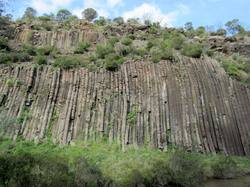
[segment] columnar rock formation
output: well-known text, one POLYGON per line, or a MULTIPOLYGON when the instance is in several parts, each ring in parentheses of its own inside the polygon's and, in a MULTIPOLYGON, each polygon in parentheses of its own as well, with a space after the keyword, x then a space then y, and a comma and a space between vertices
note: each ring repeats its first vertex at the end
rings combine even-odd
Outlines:
POLYGON ((20 126, 16 129, 9 129, 5 135, 16 137, 19 133, 27 140, 51 140, 64 145, 69 143, 73 140, 92 140, 96 142, 109 141, 110 144, 117 143, 124 152, 130 146, 136 148, 146 146, 150 148, 157 148, 167 151, 168 146, 186 146, 191 152, 212 153, 220 152, 224 154, 249 155, 250 133, 250 97, 249 86, 230 79, 217 61, 207 57, 196 59, 179 56, 175 62, 163 61, 157 64, 151 63, 147 59, 126 63, 121 66, 120 70, 113 72, 102 69, 98 71, 91 71, 85 68, 67 70, 53 69, 49 67, 19 67, 13 68, 1 67, 0 72, 1 83, 0 88, 0 105, 6 108, 8 116, 15 115, 19 118, 20 126), (7 84, 8 79, 13 79, 15 82, 13 86, 7 84))

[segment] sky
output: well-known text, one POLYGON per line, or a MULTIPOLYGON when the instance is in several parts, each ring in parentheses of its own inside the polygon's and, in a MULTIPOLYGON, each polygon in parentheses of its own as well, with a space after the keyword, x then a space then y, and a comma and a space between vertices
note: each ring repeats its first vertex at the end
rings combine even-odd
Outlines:
POLYGON ((241 24, 246 30, 250 30, 250 0, 9 0, 10 2, 6 10, 7 12, 12 14, 14 19, 22 17, 26 8, 31 7, 37 10, 38 16, 42 15, 44 13, 48 13, 52 12, 55 14, 61 9, 67 9, 72 13, 82 19, 81 12, 87 8, 93 8, 97 11, 99 16, 103 16, 107 18, 112 18, 120 16, 124 17, 125 19, 132 18, 149 19, 155 22, 159 21, 162 26, 175 27, 183 27, 186 22, 192 22, 194 27, 205 26, 216 29, 224 26, 226 22, 235 19, 239 19, 241 24))

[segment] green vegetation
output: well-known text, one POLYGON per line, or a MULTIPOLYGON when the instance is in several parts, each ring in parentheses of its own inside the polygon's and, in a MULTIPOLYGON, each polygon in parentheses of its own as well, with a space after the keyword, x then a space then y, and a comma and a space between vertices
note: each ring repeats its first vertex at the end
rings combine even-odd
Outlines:
POLYGON ((104 56, 110 53, 114 51, 112 50, 114 50, 112 46, 108 45, 104 45, 98 44, 96 47, 95 51, 97 58, 102 59, 103 59, 106 57, 104 56))
POLYGON ((98 17, 98 15, 97 11, 92 8, 88 8, 86 9, 82 12, 82 14, 83 18, 88 21, 90 22, 96 18, 98 17))
POLYGON ((211 166, 212 171, 214 175, 214 178, 234 178, 238 175, 239 171, 239 168, 236 163, 232 158, 232 157, 227 156, 227 157, 218 156, 216 159, 216 160, 211 166))
POLYGON ((110 45, 111 47, 115 47, 114 46, 118 41, 119 43, 119 38, 117 37, 113 37, 111 38, 107 41, 107 45, 110 45))
POLYGON ((108 54, 110 55, 106 55, 105 58, 105 68, 108 70, 112 70, 110 71, 117 69, 121 63, 122 64, 124 62, 124 58, 119 55, 120 54, 113 54, 115 55, 108 54))
POLYGON ((0 165, 1 185, 6 184, 29 184, 34 181, 40 185, 61 185, 69 184, 73 185, 85 184, 85 186, 102 186, 106 185, 123 186, 164 186, 172 184, 176 184, 184 186, 194 186, 200 183, 208 177, 216 177, 224 172, 229 173, 237 171, 239 174, 249 172, 249 157, 242 157, 230 156, 231 157, 195 155, 188 153, 185 150, 177 149, 173 152, 163 153, 163 152, 141 148, 139 150, 129 149, 124 154, 116 143, 111 146, 107 143, 100 144, 76 142, 74 147, 68 146, 61 147, 49 142, 45 144, 39 143, 36 147, 33 142, 18 141, 14 143, 10 140, 5 138, 1 138, 0 147, 0 165), (229 170, 225 171, 226 168, 231 168, 235 167, 235 171, 229 170))
POLYGON ((0 64, 8 64, 9 62, 11 63, 22 62, 29 61, 30 59, 28 55, 26 54, 19 53, 15 53, 11 52, 12 53, 2 54, 0 56, 0 64))
POLYGON ((54 46, 45 46, 37 48, 37 50, 36 50, 39 55, 46 55, 47 56, 51 54, 54 50, 54 46))
POLYGON ((186 56, 197 58, 200 58, 201 55, 203 50, 202 47, 202 45, 197 43, 193 43, 195 44, 186 44, 181 50, 181 54, 182 54, 186 56))
POLYGON ((133 40, 129 38, 124 38, 121 42, 123 45, 128 46, 132 44, 133 40))
POLYGON ((34 9, 30 7, 26 8, 25 12, 22 18, 23 21, 27 21, 30 22, 36 19, 36 17, 37 11, 34 9))
POLYGON ((4 50, 9 51, 10 51, 10 46, 9 48, 8 40, 2 37, 0 37, 0 51, 4 50))
POLYGON ((86 51, 87 52, 89 47, 91 46, 91 42, 79 42, 77 46, 74 51, 74 53, 78 54, 82 54, 86 51))
POLYGON ((79 67, 79 65, 80 65, 82 61, 81 57, 77 56, 73 56, 75 57, 60 57, 56 58, 56 59, 52 65, 54 67, 62 68, 63 69, 67 69, 79 67))
POLYGON ((38 49, 34 46, 27 44, 22 44, 22 47, 23 51, 30 55, 35 56, 36 55, 36 51, 38 49))
POLYGON ((158 55, 154 55, 151 57, 151 61, 154 63, 158 63, 161 59, 162 58, 158 55))
POLYGON ((239 81, 245 82, 246 83, 250 83, 249 81, 249 77, 250 67, 249 62, 244 62, 240 57, 236 57, 240 59, 236 60, 223 60, 221 61, 221 65, 225 70, 230 77, 239 81))
POLYGON ((10 79, 8 79, 7 82, 6 82, 8 87, 13 87, 15 82, 12 78, 10 79))
POLYGON ((169 49, 166 49, 161 55, 161 59, 166 60, 173 60, 174 58, 174 54, 173 50, 169 49))
POLYGON ((50 23, 46 22, 42 24, 42 26, 45 30, 50 31, 51 31, 53 27, 52 26, 50 23))
POLYGON ((72 16, 71 12, 66 9, 62 9, 58 11, 56 15, 56 18, 60 21, 64 22, 65 21, 70 17, 72 16))
POLYGON ((35 57, 34 60, 37 65, 47 65, 48 61, 46 56, 39 55, 35 57))
MULTIPOLYGON (((112 20, 101 16, 97 19, 97 11, 91 8, 85 9, 82 13, 84 19, 90 22, 94 20, 94 24, 90 23, 84 23, 66 9, 62 9, 57 12, 56 16, 52 13, 37 17, 37 13, 35 9, 28 7, 21 19, 16 20, 16 24, 21 24, 23 22, 29 22, 31 30, 26 36, 26 43, 22 44, 22 52, 16 52, 20 50, 14 47, 11 49, 13 42, 8 40, 14 38, 14 33, 15 29, 11 26, 11 15, 3 15, 4 11, 0 12, 0 27, 1 31, 0 44, 0 64, 5 64, 12 67, 13 63, 27 62, 32 60, 37 65, 44 65, 48 64, 48 59, 52 62, 52 66, 66 69, 80 67, 85 67, 94 70, 100 70, 104 65, 106 69, 111 70, 117 69, 121 63, 120 61, 128 60, 132 58, 135 61, 144 56, 149 59, 154 63, 164 60, 174 60, 176 55, 183 55, 196 58, 200 58, 203 53, 212 58, 219 59, 223 67, 230 77, 245 83, 249 83, 250 79, 249 66, 249 60, 245 57, 221 57, 221 51, 216 48, 211 48, 210 44, 206 42, 209 36, 216 36, 225 37, 228 33, 235 36, 232 40, 243 40, 245 36, 249 36, 249 31, 246 31, 238 19, 234 19, 226 23, 224 27, 218 26, 200 26, 195 29, 192 22, 187 22, 183 27, 179 28, 161 27, 160 22, 153 22, 147 15, 143 21, 138 18, 129 18, 127 21, 128 25, 139 24, 143 22, 147 27, 139 33, 130 32, 126 36, 123 32, 119 33, 118 30, 124 29, 120 25, 126 21, 121 17, 117 17, 112 20), (78 29, 84 26, 94 32, 104 32, 108 39, 105 44, 93 44, 94 49, 94 53, 86 57, 84 54, 81 61, 78 57, 63 57, 57 54, 60 52, 52 46, 47 46, 39 47, 40 43, 33 42, 37 35, 34 33, 39 33, 43 29, 49 31, 53 30, 74 29, 78 29), (36 43, 36 47, 30 44, 36 43)), ((79 42, 73 51, 76 54, 83 54, 88 51, 92 43, 88 42, 79 42)), ((70 45, 65 47, 62 51, 65 55, 72 53, 70 45)), ((225 38, 225 41, 230 40, 230 38, 225 38)))

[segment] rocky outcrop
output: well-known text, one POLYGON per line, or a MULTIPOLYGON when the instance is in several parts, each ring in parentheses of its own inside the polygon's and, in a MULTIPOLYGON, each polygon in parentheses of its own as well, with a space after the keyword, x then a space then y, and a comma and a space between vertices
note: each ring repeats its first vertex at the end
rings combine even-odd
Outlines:
POLYGON ((5 135, 16 137, 20 133, 26 140, 45 141, 51 140, 65 145, 74 140, 92 140, 96 142, 109 141, 110 144, 117 143, 124 152, 130 146, 136 148, 141 147, 158 148, 167 152, 168 146, 185 146, 192 152, 215 154, 219 152, 223 154, 249 155, 250 131, 249 123, 250 119, 250 94, 248 85, 244 86, 228 77, 217 61, 206 57, 202 59, 196 59, 185 57, 181 57, 175 62, 165 61, 155 64, 143 59, 139 61, 123 64, 119 71, 111 72, 104 69, 93 71, 83 68, 75 70, 56 70, 49 67, 18 67, 14 68, 6 67, 1 67, 0 72, 1 79, 0 90, 0 103, 8 111, 7 115, 17 115, 20 125, 18 129, 9 129, 5 135), (14 86, 7 84, 9 79, 14 79, 14 86))
POLYGON ((28 29, 24 29, 17 34, 15 40, 19 43, 23 43, 27 42, 33 45, 38 46, 54 46, 61 49, 61 50, 65 50, 72 51, 72 49, 74 49, 78 42, 82 42, 89 41, 93 43, 94 44, 99 43, 103 43, 103 37, 101 33, 90 31, 72 30, 68 31, 62 30, 64 31, 37 31, 28 29))
POLYGON ((222 52, 227 55, 239 54, 240 55, 245 57, 246 58, 250 58, 250 39, 249 37, 245 37, 244 39, 237 38, 233 36, 226 37, 222 36, 213 36, 215 37, 210 37, 202 39, 203 38, 197 38, 197 39, 209 48, 215 51, 222 52))

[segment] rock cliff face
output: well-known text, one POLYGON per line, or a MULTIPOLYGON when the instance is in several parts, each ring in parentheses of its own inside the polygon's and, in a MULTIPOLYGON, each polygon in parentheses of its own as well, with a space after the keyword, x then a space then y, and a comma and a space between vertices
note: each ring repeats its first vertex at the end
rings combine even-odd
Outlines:
POLYGON ((37 31, 28 29, 24 29, 19 32, 21 33, 17 33, 16 36, 15 40, 19 43, 19 42, 24 43, 28 41, 33 45, 40 46, 54 46, 64 51, 66 50, 70 51, 70 50, 74 49, 78 42, 90 41, 94 44, 98 42, 98 43, 102 43, 103 41, 103 37, 101 33, 89 31, 90 30, 82 30, 58 31, 37 31))
POLYGON ((20 133, 27 140, 50 140, 65 145, 74 140, 92 140, 96 142, 100 142, 108 140, 110 144, 116 142, 124 151, 130 146, 136 148, 144 146, 161 149, 167 152, 167 146, 186 146, 191 152, 210 153, 220 152, 224 154, 249 155, 250 133, 250 95, 249 86, 244 86, 228 77, 217 61, 206 57, 202 59, 196 59, 185 57, 179 57, 175 62, 163 61, 157 64, 151 63, 146 58, 139 61, 123 64, 119 71, 111 72, 104 69, 97 72, 82 68, 75 70, 54 70, 48 67, 19 67, 13 68, 1 67, 0 72, 1 83, 0 88, 0 105, 5 107, 8 111, 7 115, 16 115, 19 119, 20 126, 16 129, 9 129, 5 135, 16 137, 20 133), (7 84, 8 79, 13 79, 15 83, 11 86, 7 84))

